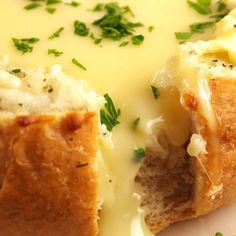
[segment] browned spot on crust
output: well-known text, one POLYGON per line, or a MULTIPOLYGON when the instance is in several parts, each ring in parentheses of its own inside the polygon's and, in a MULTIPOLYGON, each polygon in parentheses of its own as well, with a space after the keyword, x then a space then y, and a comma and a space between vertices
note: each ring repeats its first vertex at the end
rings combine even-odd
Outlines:
POLYGON ((83 124, 84 117, 76 113, 72 113, 68 115, 66 119, 67 125, 69 129, 73 131, 81 128, 82 122, 83 124))
POLYGON ((21 126, 25 127, 39 122, 48 121, 53 120, 53 118, 49 116, 45 116, 47 115, 43 116, 19 116, 16 118, 16 122, 21 126))
POLYGON ((198 101, 197 103, 197 98, 194 96, 190 94, 186 93, 183 96, 184 106, 189 110, 193 112, 193 111, 197 111, 198 101))

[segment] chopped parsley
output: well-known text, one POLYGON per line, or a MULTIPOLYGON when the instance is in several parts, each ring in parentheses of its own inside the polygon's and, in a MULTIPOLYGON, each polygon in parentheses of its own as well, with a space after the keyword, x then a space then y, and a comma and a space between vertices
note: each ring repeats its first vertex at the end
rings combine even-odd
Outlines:
POLYGON ((56 10, 56 8, 47 7, 47 8, 44 9, 50 14, 53 14, 56 10))
POLYGON ((97 12, 96 11, 98 12, 103 10, 104 8, 104 4, 100 3, 99 3, 94 7, 93 11, 97 12))
POLYGON ((17 49, 18 50, 22 52, 22 54, 28 53, 32 52, 33 48, 32 44, 33 44, 39 41, 39 39, 37 38, 24 38, 22 39, 12 38, 12 42, 13 40, 14 45, 17 49))
POLYGON ((72 59, 72 63, 84 70, 86 71, 87 70, 85 66, 80 63, 79 61, 74 58, 72 59))
POLYGON ((221 0, 217 2, 218 7, 217 5, 217 11, 220 12, 226 9, 227 5, 221 0))
POLYGON ((196 11, 201 14, 206 15, 211 14, 212 12, 211 7, 210 9, 209 4, 212 2, 210 1, 202 1, 204 0, 200 1, 200 0, 198 2, 194 2, 189 0, 187 1, 189 5, 189 6, 193 8, 196 11), (208 4, 204 4, 201 2, 209 2, 208 4))
POLYGON ((189 31, 185 32, 177 32, 175 33, 176 39, 181 40, 186 40, 191 38, 194 34, 203 33, 208 29, 214 27, 216 23, 229 13, 229 10, 227 9, 227 5, 221 0, 214 2, 211 0, 197 0, 197 2, 192 2, 194 1, 187 0, 187 2, 191 8, 192 8, 199 13, 205 15, 209 15, 210 20, 208 20, 204 22, 198 22, 194 23, 189 26, 189 31), (210 14, 213 13, 213 15, 210 14))
POLYGON ((204 5, 210 5, 212 1, 213 0, 198 0, 198 3, 204 5))
POLYGON ((49 35, 49 39, 53 39, 59 37, 60 37, 60 35, 64 29, 64 27, 60 27, 59 29, 50 36, 49 35))
POLYGON ((192 33, 203 33, 205 30, 206 29, 213 27, 215 24, 215 22, 201 22, 199 23, 194 23, 190 25, 191 34, 192 33))
POLYGON ((88 36, 89 32, 89 29, 86 25, 86 24, 80 21, 76 20, 74 23, 74 34, 81 36, 88 36))
POLYGON ((36 2, 32 2, 34 3, 31 3, 25 6, 24 9, 27 10, 31 10, 37 8, 41 6, 42 5, 36 2))
POLYGON ((92 34, 91 32, 89 37, 94 41, 94 44, 100 44, 102 42, 102 38, 96 38, 93 33, 92 34))
POLYGON ((77 7, 80 6, 80 3, 76 1, 73 1, 69 3, 67 3, 65 4, 73 7, 77 7))
POLYGON ((129 41, 124 41, 120 43, 119 46, 119 47, 123 47, 129 44, 129 41))
POLYGON ((133 160, 136 162, 140 162, 145 156, 145 150, 142 148, 137 148, 139 149, 135 149, 134 152, 133 160))
POLYGON ((191 38, 193 34, 190 32, 175 32, 175 35, 177 39, 181 40, 185 40, 191 38))
POLYGON ((58 57, 62 55, 64 53, 60 51, 59 51, 56 49, 48 49, 48 54, 51 55, 55 55, 53 56, 58 57))
POLYGON ((158 88, 152 85, 151 84, 151 88, 154 98, 157 99, 158 99, 160 95, 160 92, 158 88))
POLYGON ((138 45, 142 44, 144 40, 144 36, 142 35, 135 35, 131 37, 132 44, 137 45, 138 45))
POLYGON ((106 125, 108 131, 112 131, 113 128, 120 123, 118 119, 121 113, 120 109, 116 109, 112 100, 108 94, 105 94, 104 97, 106 101, 105 107, 104 108, 100 110, 100 115, 101 123, 105 125, 106 125))
POLYGON ((12 72, 15 73, 20 73, 21 71, 21 69, 13 69, 12 72))
POLYGON ((132 129, 135 130, 136 130, 140 122, 140 117, 136 118, 132 123, 132 129))
POLYGON ((154 26, 149 26, 148 29, 149 32, 153 32, 154 28, 154 26))
POLYGON ((60 0, 47 0, 46 3, 48 5, 57 4, 63 2, 60 0))
POLYGON ((56 10, 57 9, 53 7, 49 7, 51 6, 49 5, 62 4, 74 7, 77 7, 81 4, 77 1, 73 1, 67 2, 69 1, 55 0, 30 0, 32 3, 29 4, 24 7, 25 10, 31 10, 40 7, 44 4, 45 8, 45 9, 49 14, 53 14, 56 10))
POLYGON ((39 41, 41 39, 37 38, 31 37, 33 38, 25 38, 21 39, 21 41, 26 43, 33 44, 39 41))
POLYGON ((224 235, 220 232, 218 232, 214 235, 217 236, 222 236, 224 235))
MULTIPOLYGON (((125 37, 129 36, 133 36, 137 27, 140 27, 144 25, 138 22, 132 22, 127 19, 128 15, 133 16, 133 12, 131 10, 128 6, 121 6, 117 4, 119 3, 113 2, 113 3, 101 4, 97 4, 94 9, 93 11, 105 12, 105 13, 102 17, 98 19, 93 22, 93 25, 98 26, 101 31, 101 37, 113 40, 120 40, 125 37)), ((139 44, 141 43, 137 43, 137 45, 139 44)))

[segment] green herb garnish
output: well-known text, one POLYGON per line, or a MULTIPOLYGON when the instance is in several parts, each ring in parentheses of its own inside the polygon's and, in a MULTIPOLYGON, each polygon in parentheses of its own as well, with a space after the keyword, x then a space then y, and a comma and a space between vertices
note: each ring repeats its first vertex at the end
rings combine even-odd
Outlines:
POLYGON ((102 42, 102 38, 96 38, 93 33, 92 34, 91 32, 89 37, 94 41, 94 44, 100 44, 102 42))
POLYGON ((191 7, 199 13, 202 14, 208 15, 213 12, 213 13, 217 13, 222 12, 219 14, 213 14, 208 17, 215 20, 211 20, 204 22, 200 22, 194 23, 189 26, 189 32, 176 32, 175 35, 178 40, 182 41, 180 43, 184 42, 182 40, 186 40, 191 38, 194 34, 200 33, 204 33, 206 29, 208 29, 214 27, 216 23, 229 13, 229 10, 227 9, 227 5, 221 0, 218 1, 213 5, 211 0, 197 0, 197 2, 194 2, 189 0, 187 1, 190 6, 191 7))
POLYGON ((26 43, 33 44, 39 41, 41 39, 37 38, 31 37, 33 38, 22 38, 21 41, 26 43))
POLYGON ((103 16, 99 19, 93 22, 94 25, 97 26, 101 29, 102 33, 101 34, 102 38, 108 38, 114 40, 119 40, 127 36, 133 35, 135 31, 136 26, 137 27, 144 26, 140 23, 136 23, 132 22, 127 19, 127 14, 129 14, 133 16, 131 9, 127 6, 122 7, 120 6, 116 3, 110 3, 106 4, 100 4, 95 6, 94 11, 105 11, 105 15, 103 16))
POLYGON ((191 7, 196 11, 201 14, 206 15, 211 14, 212 10, 210 9, 208 5, 205 4, 205 5, 198 2, 198 3, 188 0, 189 1, 187 1, 190 7, 191 7))
POLYGON ((64 29, 64 27, 61 27, 49 37, 49 39, 53 39, 59 37, 60 37, 60 35, 64 29))
POLYGON ((47 8, 44 9, 50 14, 53 14, 56 10, 56 8, 47 7, 47 8))
POLYGON ((60 51, 59 51, 56 49, 48 49, 48 54, 51 55, 55 55, 53 56, 58 57, 62 55, 64 53, 60 51))
POLYGON ((151 88, 153 95, 155 99, 158 99, 159 95, 160 97, 160 92, 158 88, 154 86, 151 86, 151 88))
POLYGON ((185 40, 191 38, 193 34, 190 32, 175 32, 175 35, 177 39, 181 40, 185 40))
POLYGON ((220 232, 218 232, 214 235, 217 236, 222 236, 224 235, 220 232))
POLYGON ((74 58, 72 59, 72 63, 84 70, 86 71, 87 70, 85 66, 80 63, 79 61, 74 58))
POLYGON ((149 32, 152 32, 154 30, 154 26, 149 26, 148 29, 149 32))
POLYGON ((142 35, 135 35, 131 37, 132 44, 137 45, 138 45, 142 44, 144 40, 144 36, 142 35))
POLYGON ((204 5, 209 6, 211 4, 212 0, 197 0, 198 3, 204 5))
POLYGON ((217 5, 217 11, 220 12, 224 10, 225 8, 226 10, 227 5, 222 1, 221 0, 217 2, 218 7, 217 5))
POLYGON ((77 7, 81 4, 79 2, 73 1, 69 3, 67 3, 65 4, 73 7, 77 7))
POLYGON ((22 52, 22 54, 23 54, 27 53, 32 52, 33 48, 34 47, 30 45, 33 44, 39 41, 39 39, 37 38, 24 38, 22 39, 12 38, 12 40, 14 44, 14 45, 17 49, 18 50, 22 52))
POLYGON ((205 30, 206 29, 213 27, 214 27, 215 23, 216 22, 198 22, 200 23, 195 23, 190 25, 191 34, 192 33, 203 33, 205 30))
POLYGON ((89 33, 89 29, 86 25, 86 24, 77 20, 74 22, 74 32, 76 35, 83 36, 87 36, 89 33))
POLYGON ((94 7, 93 11, 102 11, 104 8, 104 4, 100 3, 99 3, 94 7))
POLYGON ((47 0, 46 3, 48 5, 57 4, 63 2, 60 0, 47 0))
POLYGON ((139 148, 134 150, 134 155, 133 160, 136 162, 140 162, 145 156, 145 150, 143 148, 139 148))
POLYGON ((105 94, 104 97, 106 101, 105 108, 101 109, 100 111, 100 115, 101 123, 105 125, 106 125, 108 131, 112 131, 113 128, 120 123, 118 119, 121 113, 120 109, 116 109, 112 100, 108 94, 105 94))
POLYGON ((15 73, 20 73, 21 71, 21 69, 13 69, 12 72, 15 73))
POLYGON ((140 117, 136 118, 132 123, 132 126, 133 130, 136 130, 140 122, 140 117))
POLYGON ((228 15, 228 12, 220 14, 218 14, 210 16, 210 18, 214 18, 216 23, 217 22, 219 21, 227 15, 228 15))
POLYGON ((119 46, 119 47, 123 47, 129 44, 129 41, 124 41, 120 43, 119 46))
POLYGON ((27 10, 31 10, 37 8, 41 6, 42 5, 36 2, 33 3, 31 3, 25 6, 24 9, 27 10))

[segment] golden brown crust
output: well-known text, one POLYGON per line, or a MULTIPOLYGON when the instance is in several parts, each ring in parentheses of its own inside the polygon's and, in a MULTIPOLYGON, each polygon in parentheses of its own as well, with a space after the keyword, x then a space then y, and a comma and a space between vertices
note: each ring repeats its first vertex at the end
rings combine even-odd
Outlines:
MULTIPOLYGON (((200 133, 207 142, 207 154, 201 156, 200 158, 205 170, 202 167, 196 158, 195 177, 195 194, 193 205, 193 214, 186 218, 194 218, 208 213, 222 206, 229 204, 234 201, 236 201, 236 96, 234 96, 236 89, 236 80, 230 79, 214 78, 216 79, 209 79, 208 83, 211 93, 211 104, 217 120, 216 130, 211 130, 210 126, 207 121, 202 115, 200 110, 191 113, 192 125, 193 132, 200 133)), ((173 222, 184 220, 177 217, 173 222)))
MULTIPOLYGON (((236 79, 216 79, 207 80, 211 93, 211 102, 213 110, 216 116, 216 129, 212 130, 212 125, 204 118, 197 98, 191 95, 184 95, 182 101, 185 108, 189 112, 191 119, 191 133, 195 133, 200 134, 207 142, 207 154, 200 155, 201 165, 197 158, 193 157, 188 161, 188 157, 182 157, 182 160, 178 158, 177 165, 172 169, 168 169, 168 159, 161 159, 157 156, 147 156, 135 180, 140 183, 144 191, 143 204, 148 210, 146 216, 146 221, 149 227, 153 232, 157 233, 170 224, 180 221, 197 217, 208 213, 220 207, 228 204, 236 200, 236 79), (182 185, 177 185, 180 181, 185 190, 178 189, 182 185), (167 192, 166 196, 160 195, 160 191, 167 192), (188 171, 181 171, 181 165, 187 169, 188 171), (185 194, 186 199, 180 199, 181 194, 185 194), (191 183, 191 175, 194 180, 194 184, 191 183), (174 197, 173 202, 168 196, 174 197), (158 205, 159 211, 154 210, 158 205), (160 201, 157 205, 152 203, 160 201), (194 169, 193 173, 190 168, 194 169), (179 205, 179 199, 181 200, 179 205)), ((159 140, 159 142, 164 148, 167 143, 163 145, 159 140)), ((174 150, 177 159, 177 150, 174 150)))
POLYGON ((47 235, 54 236, 92 236, 97 235, 98 230, 97 223, 97 178, 94 166, 96 154, 98 148, 97 137, 98 132, 97 121, 97 116, 92 113, 81 114, 79 113, 71 113, 63 117, 45 116, 17 117, 15 120, 0 122, 0 175, 3 179, 2 187, 0 189, 0 216, 1 236, 43 236, 47 235))
MULTIPOLYGON (((236 200, 236 97, 234 96, 236 91, 236 80, 230 79, 212 79, 208 81, 208 83, 212 94, 211 99, 213 109, 216 115, 217 121, 216 139, 210 140, 210 133, 203 134, 208 142, 208 153, 206 156, 206 167, 213 180, 216 185, 223 184, 222 190, 215 197, 209 198, 206 193, 212 185, 204 174, 202 172, 202 180, 204 183, 205 194, 203 197, 201 204, 201 209, 198 209, 197 215, 204 214, 221 206, 226 205, 236 200)), ((199 175, 201 170, 199 169, 199 175)))

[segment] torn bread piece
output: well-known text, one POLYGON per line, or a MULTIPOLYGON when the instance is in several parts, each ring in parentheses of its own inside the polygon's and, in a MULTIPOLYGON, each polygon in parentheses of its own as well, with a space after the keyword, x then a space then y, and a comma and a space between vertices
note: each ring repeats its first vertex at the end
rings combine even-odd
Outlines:
POLYGON ((236 9, 229 14, 217 26, 215 39, 206 42, 202 41, 180 45, 175 55, 169 61, 165 67, 159 71, 154 81, 154 85, 160 89, 160 101, 163 105, 162 117, 149 122, 150 134, 145 159, 136 177, 136 181, 140 184, 143 190, 142 203, 146 210, 146 222, 155 234, 172 223, 200 216, 236 200, 236 42, 235 38, 236 9))
POLYGON ((100 131, 99 110, 104 104, 104 98, 99 96, 82 81, 66 75, 61 70, 61 66, 56 65, 49 69, 26 69, 15 67, 2 63, 0 67, 0 189, 0 215, 1 235, 16 236, 43 236, 47 235, 54 236, 79 236, 94 236, 98 234, 99 183, 97 157, 99 150, 98 140, 100 131))

